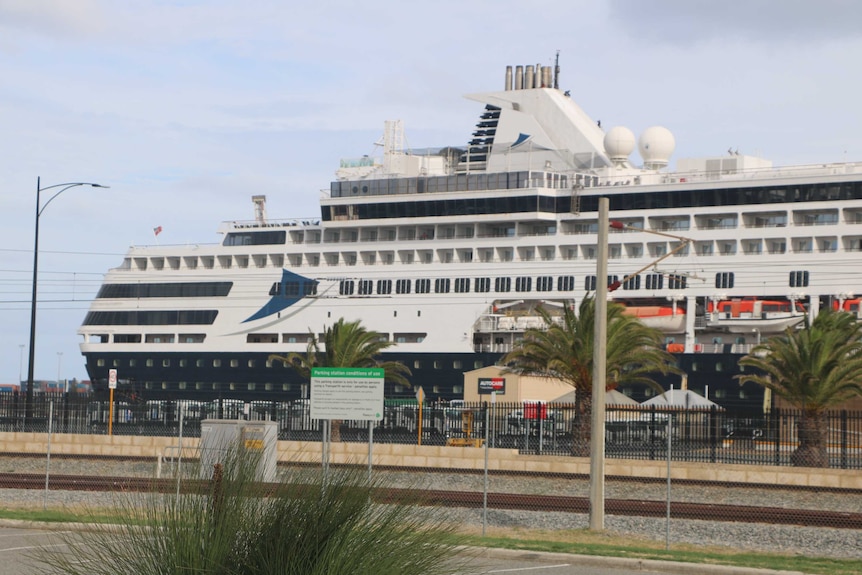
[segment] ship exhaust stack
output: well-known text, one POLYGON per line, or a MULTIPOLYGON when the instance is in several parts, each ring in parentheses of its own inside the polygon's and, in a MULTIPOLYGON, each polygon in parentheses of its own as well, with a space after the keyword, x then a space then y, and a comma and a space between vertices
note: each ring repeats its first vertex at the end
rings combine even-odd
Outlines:
POLYGON ((252 200, 255 205, 255 220, 258 224, 265 225, 267 221, 265 204, 266 204, 266 195, 256 195, 252 196, 252 200))
POLYGON ((510 65, 506 67, 505 84, 505 91, 511 91, 512 89, 513 77, 513 73, 512 66, 510 65))
POLYGON ((535 87, 534 69, 532 65, 527 65, 525 75, 525 89, 531 89, 535 87))
POLYGON ((517 65, 515 69, 515 80, 514 89, 517 90, 523 89, 523 66, 517 65))

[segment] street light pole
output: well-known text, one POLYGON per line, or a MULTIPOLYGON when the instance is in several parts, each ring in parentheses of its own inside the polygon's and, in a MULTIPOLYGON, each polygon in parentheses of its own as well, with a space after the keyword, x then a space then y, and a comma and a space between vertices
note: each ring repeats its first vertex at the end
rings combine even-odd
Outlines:
POLYGON ((61 379, 61 368, 62 358, 63 352, 57 352, 58 360, 57 384, 59 390, 61 379))
POLYGON ((25 400, 25 425, 32 421, 33 411, 34 385, 34 371, 36 328, 37 290, 39 243, 39 230, 40 216, 51 202, 62 193, 68 189, 79 186, 87 186, 99 188, 109 188, 106 186, 94 183, 80 182, 62 183, 41 188, 41 179, 37 177, 37 185, 34 234, 33 267, 30 324, 27 386, 25 400), (61 188, 42 205, 40 192, 56 188, 61 188))

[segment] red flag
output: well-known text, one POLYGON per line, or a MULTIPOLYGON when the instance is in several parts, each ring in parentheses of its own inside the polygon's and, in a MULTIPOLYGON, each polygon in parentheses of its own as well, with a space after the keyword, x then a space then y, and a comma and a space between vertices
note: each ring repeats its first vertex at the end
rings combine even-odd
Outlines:
POLYGON ((153 229, 153 231, 155 236, 160 235, 158 234, 162 232, 162 226, 158 226, 153 229))

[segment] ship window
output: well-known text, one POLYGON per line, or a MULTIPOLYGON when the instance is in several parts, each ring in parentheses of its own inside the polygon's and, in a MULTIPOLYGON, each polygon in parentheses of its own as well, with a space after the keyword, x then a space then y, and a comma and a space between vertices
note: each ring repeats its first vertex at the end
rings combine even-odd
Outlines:
POLYGON ((668 289, 686 289, 687 283, 687 277, 682 275, 678 275, 670 274, 668 277, 668 289))
POLYGON ((416 280, 415 288, 417 293, 429 293, 431 284, 429 279, 425 278, 421 278, 416 280))
POLYGON ((214 359, 213 362, 213 367, 221 367, 222 363, 221 359, 214 359))
POLYGON ((196 362, 196 367, 204 367, 205 363, 205 360, 201 359, 197 359, 196 362))
POLYGON ((596 291, 596 275, 589 275, 585 277, 585 291, 596 291))
POLYGON ((230 367, 235 368, 239 366, 239 364, 238 360, 234 359, 230 360, 230 367))
POLYGON ((339 285, 339 295, 353 295, 354 291, 354 280, 342 280, 339 285))
POLYGON ((360 280, 358 288, 358 295, 370 295, 373 290, 373 280, 360 280))
POLYGON ((490 292, 490 278, 476 278, 475 283, 475 292, 490 292))
POLYGON ((414 363, 414 369, 422 369, 422 362, 419 360, 415 360, 414 363))
POLYGON ((475 360, 473 366, 474 364, 474 369, 479 369, 483 367, 484 367, 484 362, 480 360, 475 360))
POLYGON ((392 288, 392 280, 377 280, 377 293, 385 295, 386 294, 391 294, 392 288))
POLYGON ((536 278, 536 287, 537 291, 551 291, 553 288, 553 278, 550 276, 540 276, 536 278))
POLYGON ((433 365, 434 369, 438 369, 438 370, 443 368, 443 362, 439 360, 435 360, 433 363, 433 365))
POLYGON ((511 289, 511 277, 499 277, 495 279, 495 292, 509 292, 511 289))
POLYGON ((790 287, 807 287, 809 284, 809 271, 795 271, 791 272, 790 271, 789 284, 790 287))
POLYGON ((572 291, 574 288, 574 276, 559 276, 557 283, 557 291, 572 291))
POLYGON ((118 368, 116 367, 120 367, 120 360, 118 359, 114 359, 112 362, 113 367, 118 368))
POLYGON ((453 369, 461 369, 462 367, 462 361, 460 360, 454 360, 453 363, 453 369))
POLYGON ((154 362, 153 359, 147 359, 146 362, 146 367, 152 367, 154 366, 154 362))
POLYGON ((455 293, 464 293, 469 292, 470 288, 470 278, 456 278, 455 283, 455 293))
POLYGON ((532 277, 517 277, 515 284, 515 290, 518 292, 528 292, 532 290, 532 277))
POLYGON ((446 278, 439 278, 435 280, 435 293, 449 293, 450 289, 450 279, 446 278))
POLYGON ((179 362, 179 367, 183 367, 183 368, 188 366, 188 360, 186 359, 180 359, 179 362))
POLYGON ((623 282, 622 286, 624 290, 639 290, 641 286, 641 279, 640 275, 636 275, 629 278, 623 282))
POLYGON ((715 287, 721 289, 729 289, 734 287, 734 272, 718 272, 715 277, 715 287))
POLYGON ((411 279, 401 279, 396 281, 396 293, 401 294, 410 293, 411 283, 411 279))
POLYGON ((140 334, 114 334, 113 339, 114 343, 141 343, 142 339, 140 334))
POLYGON ((663 289, 663 275, 659 274, 648 274, 646 277, 646 289, 653 290, 663 289))
POLYGON ((133 358, 129 360, 129 367, 134 367, 138 364, 137 363, 136 359, 133 358))
POLYGON ((187 389, 187 382, 183 381, 182 381, 178 383, 178 389, 183 390, 187 389))

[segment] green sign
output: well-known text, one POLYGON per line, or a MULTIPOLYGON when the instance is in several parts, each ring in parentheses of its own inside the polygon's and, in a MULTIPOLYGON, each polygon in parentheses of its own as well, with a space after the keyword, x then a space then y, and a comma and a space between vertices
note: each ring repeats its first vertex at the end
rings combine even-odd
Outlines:
POLYGON ((310 418, 315 419, 358 420, 381 420, 383 416, 384 386, 384 370, 380 368, 361 368, 319 367, 311 369, 310 404, 310 418))

